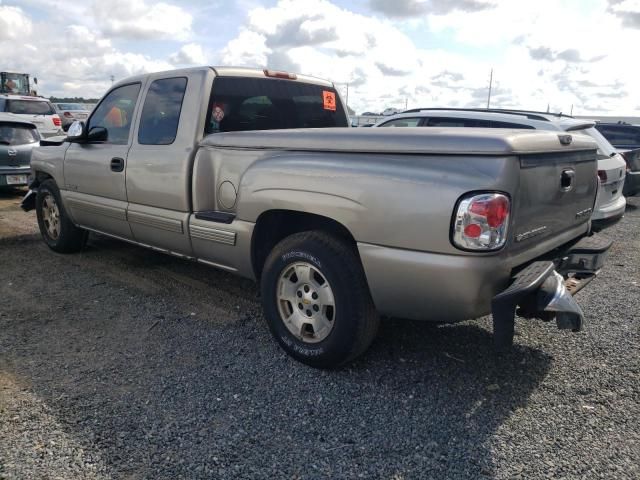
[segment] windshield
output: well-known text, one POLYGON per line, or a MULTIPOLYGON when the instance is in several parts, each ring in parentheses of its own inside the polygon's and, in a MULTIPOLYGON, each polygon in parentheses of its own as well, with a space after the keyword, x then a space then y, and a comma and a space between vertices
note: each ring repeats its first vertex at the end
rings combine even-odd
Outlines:
POLYGON ((47 115, 56 114, 51 104, 45 101, 21 100, 8 100, 6 111, 15 114, 47 115))
POLYGON ((306 128, 348 127, 348 120, 335 88, 280 79, 219 77, 214 81, 212 98, 210 103, 205 133, 255 130, 306 128))
POLYGON ((20 145, 36 143, 39 139, 36 129, 25 125, 6 123, 2 123, 0 126, 0 145, 20 145))
POLYGON ((576 133, 580 133, 585 134, 589 136, 594 139, 598 146, 597 153, 603 156, 609 157, 616 153, 616 150, 604 136, 594 127, 588 128, 575 131, 576 133))
POLYGON ((59 110, 68 111, 72 111, 85 110, 83 106, 79 104, 69 103, 59 103, 57 104, 56 104, 59 110))

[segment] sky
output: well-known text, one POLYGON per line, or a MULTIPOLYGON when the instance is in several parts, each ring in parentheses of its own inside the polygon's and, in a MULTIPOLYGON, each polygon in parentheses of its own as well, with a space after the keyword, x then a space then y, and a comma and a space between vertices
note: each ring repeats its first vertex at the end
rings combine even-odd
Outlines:
POLYGON ((134 74, 200 65, 245 66, 278 69, 331 79, 356 112, 425 107, 486 107, 490 73, 493 68, 492 107, 517 108, 589 115, 638 115, 640 108, 640 64, 637 49, 640 45, 640 0, 236 0, 169 0, 163 1, 141 0, 70 1, 54 0, 0 0, 0 71, 27 72, 38 78, 38 93, 47 96, 101 97, 111 85, 111 77, 120 80, 134 74))

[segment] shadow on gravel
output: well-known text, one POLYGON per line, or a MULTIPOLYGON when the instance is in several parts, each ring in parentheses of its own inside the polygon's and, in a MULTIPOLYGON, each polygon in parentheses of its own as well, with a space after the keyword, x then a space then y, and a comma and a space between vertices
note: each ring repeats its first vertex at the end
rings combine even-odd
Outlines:
MULTIPOLYGON (((475 478, 493 475, 492 435, 514 411, 523 406, 548 373, 552 359, 538 350, 518 346, 509 354, 497 358, 491 350, 491 336, 480 321, 448 326, 397 320, 386 320, 372 349, 354 364, 334 372, 319 371, 300 365, 282 353, 271 339, 255 304, 249 303, 236 312, 233 304, 222 304, 230 321, 218 323, 180 311, 175 298, 162 287, 159 293, 143 293, 104 278, 91 269, 70 265, 65 258, 34 248, 34 261, 56 272, 56 283, 35 279, 24 293, 53 299, 46 305, 11 303, 0 319, 0 366, 32 387, 32 392, 47 405, 65 431, 107 465, 103 473, 116 478, 354 478, 475 478)), ((205 269, 191 264, 166 262, 132 246, 132 253, 141 257, 134 274, 141 277, 159 261, 171 271, 200 282, 205 269)), ((247 282, 218 271, 206 280, 214 279, 249 297, 255 292, 247 282)), ((6 251, 7 260, 18 253, 6 251)))

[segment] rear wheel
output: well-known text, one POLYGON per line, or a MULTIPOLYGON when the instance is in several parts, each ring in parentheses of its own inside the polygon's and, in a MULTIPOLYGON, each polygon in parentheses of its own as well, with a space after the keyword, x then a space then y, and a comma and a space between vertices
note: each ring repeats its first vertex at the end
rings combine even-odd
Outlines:
POLYGON ((261 281, 263 307, 271 332, 286 352, 298 360, 313 367, 328 368, 335 367, 351 360, 365 351, 375 337, 379 320, 369 293, 362 267, 354 249, 346 242, 319 230, 291 235, 276 245, 266 261, 261 281))
POLYGON ((75 226, 68 216, 62 204, 59 189, 53 180, 49 179, 40 184, 36 198, 36 211, 39 228, 44 241, 53 250, 60 253, 73 253, 81 250, 86 243, 88 232, 75 226))

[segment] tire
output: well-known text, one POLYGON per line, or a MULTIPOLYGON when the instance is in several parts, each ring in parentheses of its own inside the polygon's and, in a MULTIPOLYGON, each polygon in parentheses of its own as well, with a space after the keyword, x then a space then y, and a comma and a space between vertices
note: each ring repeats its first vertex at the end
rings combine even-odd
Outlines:
POLYGON ((52 179, 48 179, 40 184, 36 198, 36 211, 39 228, 43 239, 48 246, 53 250, 60 253, 73 253, 82 250, 87 241, 88 233, 86 230, 76 227, 72 222, 66 212, 61 200, 60 192, 56 184, 52 179))
POLYGON ((368 348, 377 333, 379 318, 370 295, 363 269, 355 251, 348 243, 322 231, 310 231, 291 235, 276 245, 269 255, 264 266, 261 281, 261 294, 264 313, 272 334, 286 352, 301 362, 316 368, 334 368, 354 359, 368 348))

